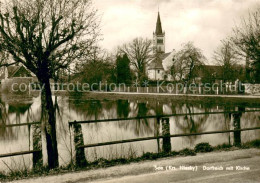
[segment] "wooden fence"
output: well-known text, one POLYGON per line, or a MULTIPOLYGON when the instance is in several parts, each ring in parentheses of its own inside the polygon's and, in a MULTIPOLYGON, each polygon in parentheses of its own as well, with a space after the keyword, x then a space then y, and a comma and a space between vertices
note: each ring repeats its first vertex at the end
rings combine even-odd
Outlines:
POLYGON ((162 147, 164 152, 171 152, 171 143, 170 139, 176 137, 183 137, 201 135, 216 134, 225 133, 229 133, 233 132, 235 140, 233 144, 237 146, 241 144, 241 131, 259 130, 260 127, 245 128, 241 129, 240 126, 240 118, 242 113, 249 112, 259 112, 260 110, 246 110, 244 111, 232 111, 210 112, 199 113, 185 114, 187 113, 179 114, 159 115, 153 116, 133 117, 127 118, 105 119, 99 120, 77 121, 69 122, 69 126, 74 129, 74 139, 76 154, 76 162, 79 166, 84 165, 86 160, 84 150, 86 148, 118 144, 150 140, 161 139, 163 140, 163 145, 162 147), (157 132, 157 136, 139 138, 122 140, 104 142, 100 143, 88 144, 84 144, 81 124, 88 123, 112 122, 123 121, 135 120, 146 119, 151 119, 153 118, 157 120, 157 124, 161 125, 162 129, 162 133, 160 136, 157 132), (224 113, 233 114, 234 130, 210 131, 196 133, 174 134, 170 134, 170 128, 169 117, 176 116, 197 115, 220 114, 226 114, 224 113))
MULTIPOLYGON (((233 132, 235 140, 234 143, 236 145, 241 145, 241 132, 244 131, 255 130, 259 130, 260 127, 243 128, 242 130, 240 127, 240 118, 242 113, 255 112, 260 112, 260 110, 246 110, 242 111, 221 111, 211 112, 193 113, 189 114, 185 113, 178 114, 158 115, 151 116, 133 117, 125 118, 105 119, 97 120, 77 121, 69 122, 69 126, 73 131, 73 136, 75 147, 75 161, 78 166, 85 166, 87 163, 84 150, 86 148, 118 144, 134 142, 150 140, 156 140, 163 139, 163 151, 167 152, 171 152, 171 143, 170 139, 177 137, 183 137, 199 135, 217 134, 224 133, 229 133, 233 132), (114 141, 102 142, 103 143, 86 144, 84 143, 82 129, 81 124, 88 123, 114 122, 119 121, 125 121, 132 122, 128 120, 139 120, 142 119, 156 119, 158 124, 161 128, 162 134, 157 133, 156 136, 114 141), (233 114, 234 129, 230 130, 214 131, 209 131, 197 133, 174 134, 170 134, 170 128, 169 117, 177 116, 198 115, 208 115, 211 114, 233 114)), ((40 122, 31 122, 33 123, 28 123, 5 125, 0 125, 0 128, 11 128, 21 126, 27 126, 32 127, 33 141, 33 150, 23 151, 19 152, 15 152, 4 154, 0 154, 0 158, 16 156, 29 154, 33 154, 33 167, 43 163, 42 160, 42 150, 41 131, 40 122)), ((28 128, 30 134, 30 128, 28 128)))
POLYGON ((32 129, 33 143, 33 150, 24 151, 8 153, 4 154, 0 154, 0 158, 4 158, 9 157, 22 155, 33 154, 33 167, 38 166, 43 164, 42 153, 42 144, 41 131, 41 127, 40 122, 32 122, 30 123, 11 124, 9 125, 0 125, 0 128, 12 128, 22 126, 28 126, 28 132, 31 133, 31 129, 32 129))

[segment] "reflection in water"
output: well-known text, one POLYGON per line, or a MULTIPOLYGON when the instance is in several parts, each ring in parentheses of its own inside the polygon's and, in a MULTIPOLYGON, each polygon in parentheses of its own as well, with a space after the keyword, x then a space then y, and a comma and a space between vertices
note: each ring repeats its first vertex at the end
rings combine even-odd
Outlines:
POLYGON ((31 105, 33 104, 27 101, 26 103, 19 102, 20 97, 19 99, 12 98, 12 100, 5 100, 5 102, 0 99, 0 133, 1 140, 16 139, 18 138, 19 133, 12 128, 7 128, 1 127, 1 125, 19 124, 22 122, 20 121, 25 121, 29 122, 32 119, 31 114, 31 105))
MULTIPOLYGON (((123 118, 139 116, 156 115, 180 113, 187 114, 184 116, 169 117, 170 134, 192 133, 196 133, 208 131, 235 129, 260 126, 259 112, 249 113, 244 113, 245 107, 234 105, 217 105, 213 103, 209 104, 199 103, 182 103, 174 101, 164 101, 150 100, 146 101, 128 100, 119 100, 115 101, 111 100, 102 101, 98 100, 87 100, 53 96, 56 113, 57 123, 57 133, 59 153, 59 161, 60 165, 71 162, 73 154, 73 143, 70 136, 70 131, 68 125, 68 121, 76 121, 116 118, 123 118), (231 111, 237 109, 241 112, 234 114, 229 113, 209 115, 192 115, 192 113, 218 111, 231 111)), ((152 136, 158 136, 162 134, 162 124, 156 119, 141 119, 137 120, 100 123, 83 124, 82 129, 84 144, 104 142, 112 140, 118 140, 152 136)), ((0 125, 15 124, 38 121, 44 118, 42 111, 39 97, 29 99, 6 100, 7 96, 0 98, 0 125)), ((171 144, 172 150, 178 150, 187 147, 192 147, 200 142, 208 142, 213 145, 225 143, 236 144, 250 140, 259 139, 260 135, 259 131, 252 131, 250 132, 219 134, 207 136, 194 136, 178 138, 171 138, 171 144)), ((128 156, 130 146, 135 153, 140 155, 141 153, 149 151, 156 152, 161 150, 163 144, 158 139, 153 141, 147 141, 135 143, 119 145, 94 148, 90 148, 85 151, 88 160, 92 160, 96 158, 102 157, 106 158, 120 156, 128 156)), ((32 131, 26 126, 12 128, 0 127, 0 154, 32 149, 32 131)), ((42 142, 45 159, 46 159, 46 145, 43 138, 42 142)), ((0 170, 5 169, 4 165, 0 164, 0 170)), ((30 156, 27 156, 28 162, 30 162, 30 156)), ((8 158, 4 160, 8 163, 8 158)))
MULTIPOLYGON (((176 108, 178 112, 177 113, 187 114, 184 116, 180 116, 175 118, 176 121, 176 125, 179 130, 179 133, 186 133, 184 134, 192 133, 196 133, 205 131, 208 127, 209 126, 206 126, 210 124, 206 123, 209 118, 209 116, 208 114, 202 115, 192 115, 192 113, 196 113, 200 112, 201 113, 206 112, 204 113, 209 112, 210 109, 206 107, 202 109, 199 105, 189 104, 185 104, 187 105, 177 107, 176 105, 176 108)), ((189 141, 190 144, 194 143, 199 137, 200 136, 187 136, 189 137, 184 137, 185 140, 189 141)), ((213 110, 215 110, 214 107, 213 110)))
POLYGON ((117 117, 120 118, 127 118, 129 116, 130 110, 130 105, 128 100, 117 100, 117 117))

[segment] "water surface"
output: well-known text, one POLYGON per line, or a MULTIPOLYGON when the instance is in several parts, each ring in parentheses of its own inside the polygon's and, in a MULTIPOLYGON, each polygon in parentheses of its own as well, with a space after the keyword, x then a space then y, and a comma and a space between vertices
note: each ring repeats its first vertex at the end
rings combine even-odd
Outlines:
MULTIPOLYGON (((183 102, 171 100, 162 101, 155 98, 146 101, 133 99, 125 100, 100 100, 78 99, 71 97, 52 97, 55 103, 57 123, 57 131, 59 158, 60 165, 65 165, 71 162, 74 153, 73 134, 69 128, 68 121, 76 121, 100 119, 123 118, 140 116, 184 113, 184 116, 170 117, 170 130, 171 134, 196 133, 210 131, 234 129, 232 114, 221 114, 191 115, 192 113, 220 111, 231 111, 239 109, 245 110, 260 109, 260 106, 245 104, 224 104, 197 102, 183 102)), ((161 133, 161 126, 157 123, 156 119, 143 119, 139 120, 120 121, 100 123, 82 124, 82 128, 84 140, 84 144, 88 144, 126 139, 155 136, 161 133)), ((36 121, 40 121, 42 117, 40 97, 10 96, 6 95, 1 97, 0 102, 0 124, 16 124, 36 121)), ((137 142, 99 147, 85 149, 86 157, 89 162, 101 158, 110 159, 124 157, 126 158, 139 156, 146 152, 157 152, 162 150, 162 144, 161 140, 148 140, 150 141, 137 142)), ((22 151, 32 150, 32 131, 30 126, 21 126, 17 127, 0 127, 0 154, 22 151)), ((192 148, 197 144, 201 142, 208 142, 213 146, 225 143, 230 144, 234 143, 234 137, 233 133, 227 133, 223 134, 218 134, 184 137, 172 138, 171 143, 172 149, 177 151, 187 147, 192 148)), ((10 171, 10 169, 32 168, 32 155, 25 155, 0 159, 0 171, 10 171)), ((241 128, 247 128, 260 126, 260 112, 252 112, 250 113, 242 113, 240 120, 241 128)), ((241 132, 241 139, 242 143, 256 139, 260 139, 260 130, 254 131, 241 132)), ((42 134, 44 163, 46 163, 46 144, 42 134)))

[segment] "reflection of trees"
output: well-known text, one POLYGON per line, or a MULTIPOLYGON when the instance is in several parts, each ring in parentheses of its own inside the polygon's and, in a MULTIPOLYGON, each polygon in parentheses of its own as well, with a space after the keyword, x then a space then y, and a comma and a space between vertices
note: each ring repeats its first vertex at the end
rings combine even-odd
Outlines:
MULTIPOLYGON (((81 116, 82 119, 79 120, 95 120, 111 118, 116 118, 116 105, 115 101, 109 101, 91 100, 77 99, 75 100, 71 100, 73 101, 69 104, 69 108, 74 110, 76 112, 77 116, 81 116)), ((94 125, 92 124, 84 124, 90 128, 94 128, 98 129, 100 125, 100 123, 95 123, 94 125)))
POLYGON ((98 100, 82 100, 75 99, 77 100, 71 100, 74 102, 70 103, 70 105, 69 107, 73 109, 75 111, 77 115, 82 116, 87 119, 94 119, 96 120, 100 118, 101 115, 102 117, 102 102, 98 100))
POLYGON ((21 127, 1 127, 1 125, 6 125, 24 123, 29 122, 31 115, 30 111, 32 103, 27 101, 21 100, 23 101, 19 101, 20 98, 14 98, 16 101, 16 103, 12 101, 11 100, 8 104, 8 99, 4 99, 7 101, 5 102, 1 100, 0 101, 0 137, 5 140, 8 139, 17 139, 18 137, 19 129, 17 129, 21 127), (26 115, 26 121, 21 121, 21 116, 23 116, 26 115), (15 115, 15 121, 13 121, 9 118, 13 115, 15 115))
MULTIPOLYGON (((154 120, 152 119, 137 119, 139 120, 121 122, 116 124, 120 127, 118 128, 122 128, 126 130, 131 130, 136 134, 134 135, 141 136, 151 134, 152 134, 153 131, 152 126, 153 126, 151 122, 154 120)), ((146 103, 142 103, 132 102, 132 103, 131 107, 130 104, 128 105, 130 109, 129 115, 133 116, 141 117, 149 115, 149 108, 148 108, 146 103)), ((118 106, 119 109, 122 106, 118 106)), ((126 107, 125 105, 124 107, 126 107)))
POLYGON ((8 114, 5 103, 0 100, 0 135, 1 139, 9 139, 9 138, 14 136, 14 133, 12 129, 11 128, 1 127, 1 125, 5 125, 9 123, 10 123, 9 120, 8 114))
POLYGON ((130 110, 130 105, 128 100, 118 100, 117 103, 117 117, 120 118, 127 118, 129 114, 130 110))
POLYGON ((17 124, 21 123, 21 116, 25 114, 27 112, 29 112, 29 110, 32 104, 27 104, 19 103, 17 104, 10 104, 9 107, 8 113, 11 114, 15 114, 16 117, 15 122, 17 124))
POLYGON ((1 98, 0 101, 0 124, 2 125, 6 125, 8 122, 9 124, 8 119, 8 115, 5 103, 1 101, 1 98))
MULTIPOLYGON (((208 127, 205 125, 209 115, 192 115, 193 113, 198 112, 199 108, 198 106, 195 106, 191 104, 187 104, 185 105, 179 109, 175 110, 179 112, 179 113, 183 113, 187 115, 183 116, 176 116, 175 119, 176 123, 176 127, 182 132, 179 133, 198 133, 204 131, 208 127)), ((197 136, 189 136, 184 138, 185 139, 192 143, 199 137, 197 136)), ((205 108, 205 112, 209 110, 205 108)))

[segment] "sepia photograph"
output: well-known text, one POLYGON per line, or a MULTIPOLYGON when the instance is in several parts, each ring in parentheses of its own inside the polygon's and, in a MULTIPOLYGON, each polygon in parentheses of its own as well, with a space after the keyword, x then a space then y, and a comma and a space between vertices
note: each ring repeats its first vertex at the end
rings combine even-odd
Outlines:
POLYGON ((260 0, 0 0, 0 183, 175 183, 239 183, 260 183, 260 0))

